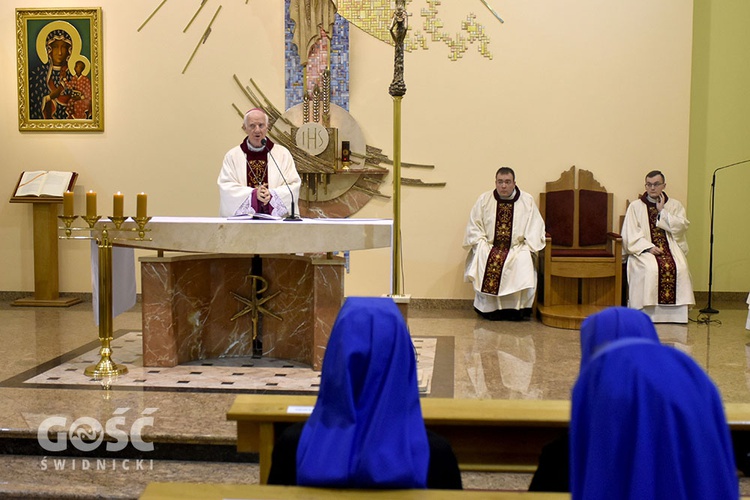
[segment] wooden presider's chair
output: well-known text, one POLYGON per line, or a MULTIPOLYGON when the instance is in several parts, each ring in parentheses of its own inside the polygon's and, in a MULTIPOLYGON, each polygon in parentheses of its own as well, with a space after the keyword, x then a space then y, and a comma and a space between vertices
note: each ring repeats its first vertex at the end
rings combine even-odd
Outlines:
POLYGON ((562 173, 558 180, 546 183, 546 192, 540 194, 540 209, 546 225, 546 244, 541 262, 543 283, 539 288, 538 312, 542 322, 546 325, 560 328, 577 329, 586 317, 607 307, 621 304, 622 268, 622 237, 613 231, 613 195, 594 179, 593 174, 586 170, 577 170, 575 166, 562 173))

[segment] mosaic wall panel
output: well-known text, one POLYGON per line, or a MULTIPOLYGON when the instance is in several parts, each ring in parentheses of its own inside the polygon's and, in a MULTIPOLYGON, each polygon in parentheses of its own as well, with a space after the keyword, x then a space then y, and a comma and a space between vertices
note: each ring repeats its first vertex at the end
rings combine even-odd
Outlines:
MULTIPOLYGON (((350 0, 338 3, 332 39, 319 42, 313 51, 317 53, 309 58, 307 72, 309 81, 316 81, 330 60, 331 80, 331 101, 344 109, 349 110, 349 22, 385 43, 393 44, 389 30, 393 11, 392 0, 350 0)), ((493 55, 489 48, 490 40, 483 25, 478 23, 475 13, 469 13, 460 22, 460 30, 453 35, 448 33, 439 14, 440 0, 425 0, 426 7, 419 8, 418 17, 409 7, 416 8, 411 0, 406 0, 407 10, 411 13, 409 33, 405 41, 405 50, 428 49, 428 42, 442 43, 449 48, 448 58, 454 62, 463 57, 471 45, 477 44, 477 51, 485 58, 492 59, 493 55), (421 17, 421 30, 417 28, 421 17)), ((289 15, 290 0, 285 0, 285 35, 286 109, 302 102, 304 90, 305 75, 296 46, 292 43, 294 22, 289 15)), ((485 3, 486 7, 499 19, 496 13, 485 3)))
MULTIPOLYGON (((439 16, 439 8, 442 0, 427 0, 423 2, 428 6, 417 9, 416 2, 406 0, 406 9, 410 13, 409 32, 404 43, 406 51, 421 49, 428 49, 428 42, 437 42, 445 44, 449 50, 448 59, 455 61, 462 57, 471 44, 477 43, 478 52, 485 58, 492 59, 492 55, 489 49, 490 37, 486 34, 484 26, 476 21, 476 14, 468 13, 459 25, 460 30, 454 36, 445 31, 445 24, 439 16), (421 30, 418 28, 421 19, 421 30)), ((393 44, 392 38, 389 30, 393 12, 393 2, 389 0, 350 0, 346 2, 339 2, 338 14, 367 33, 386 43, 393 44)), ((495 16, 499 18, 488 4, 484 4, 495 16)))
MULTIPOLYGON (((332 39, 318 42, 314 50, 318 55, 312 56, 308 62, 308 75, 312 78, 321 74, 326 65, 328 58, 330 58, 331 82, 331 102, 347 110, 349 109, 349 22, 337 14, 334 25, 332 39)), ((285 0, 285 42, 286 110, 302 102, 305 78, 305 69, 301 64, 297 47, 292 43, 294 23, 290 17, 289 12, 290 0, 285 0)))

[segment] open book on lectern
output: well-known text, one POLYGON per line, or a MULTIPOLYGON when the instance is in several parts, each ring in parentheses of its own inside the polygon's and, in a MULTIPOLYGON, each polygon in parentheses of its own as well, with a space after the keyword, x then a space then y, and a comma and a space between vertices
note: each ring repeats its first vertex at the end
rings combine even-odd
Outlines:
POLYGON ((19 180, 13 195, 15 197, 62 197, 65 191, 72 190, 78 175, 76 172, 51 171, 24 171, 19 180))

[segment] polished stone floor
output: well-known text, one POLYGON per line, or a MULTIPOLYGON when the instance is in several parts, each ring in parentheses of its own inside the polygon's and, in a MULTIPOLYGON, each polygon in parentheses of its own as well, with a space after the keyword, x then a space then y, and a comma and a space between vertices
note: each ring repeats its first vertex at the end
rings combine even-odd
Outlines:
MULTIPOLYGON (((81 372, 81 365, 69 364, 72 359, 90 352, 98 334, 92 319, 90 302, 67 308, 16 308, 0 301, 0 345, 5 356, 0 371, 0 496, 32 498, 136 498, 150 481, 258 482, 258 470, 253 457, 234 454, 235 423, 226 421, 226 413, 238 391, 268 389, 232 388, 217 379, 212 366, 186 367, 195 384, 179 384, 179 375, 173 383, 116 385, 108 391, 94 385, 81 372), (73 424, 111 421, 126 431, 143 423, 143 442, 158 444, 155 452, 132 456, 106 451, 103 443, 95 452, 80 451, 75 445, 73 424), (63 420, 71 438, 59 455, 47 454, 37 439, 37 429, 52 416, 63 420), (44 383, 55 368, 67 378, 64 383, 44 383), (207 385, 198 383, 203 376, 207 385)), ((414 338, 433 339, 427 351, 433 363, 427 397, 523 399, 569 399, 580 360, 578 332, 548 328, 534 320, 520 323, 490 322, 479 318, 469 309, 436 309, 412 307, 409 313, 409 327, 414 338)), ((745 329, 748 312, 747 303, 713 303, 720 312, 708 321, 695 321, 698 313, 693 311, 689 325, 656 325, 662 341, 690 354, 714 378, 726 402, 750 402, 750 331, 745 329)), ((496 474, 464 473, 465 487, 524 490, 530 479, 529 474, 496 474)), ((138 307, 114 319, 114 330, 124 336, 141 330, 141 317, 138 307)), ((114 349, 114 361, 133 361, 136 354, 114 349)), ((749 494, 744 478, 741 482, 743 493, 749 494)))
MULTIPOLYGON (((299 362, 274 358, 232 357, 191 361, 172 367, 143 367, 143 355, 142 334, 139 330, 114 332, 110 345, 114 354, 112 358, 117 364, 127 368, 127 372, 106 381, 110 390, 142 389, 147 390, 161 389, 212 392, 257 393, 287 393, 317 395, 320 384, 320 373, 299 362)), ((100 389, 103 381, 96 378, 84 376, 85 370, 97 364, 101 358, 101 344, 97 339, 73 351, 2 382, 3 387, 36 388, 56 388, 100 389)), ((416 353, 419 394, 430 395, 435 355, 438 343, 436 338, 413 337, 414 349, 416 353)))

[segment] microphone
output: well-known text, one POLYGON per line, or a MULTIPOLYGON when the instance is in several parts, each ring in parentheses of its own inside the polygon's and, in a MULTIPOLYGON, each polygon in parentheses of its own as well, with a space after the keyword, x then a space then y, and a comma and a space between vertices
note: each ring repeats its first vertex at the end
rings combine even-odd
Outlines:
POLYGON ((291 198, 291 212, 288 216, 283 219, 286 221, 302 221, 301 217, 295 214, 295 204, 294 197, 293 193, 278 164, 273 156, 267 146, 267 139, 264 137, 261 141, 262 145, 275 165, 285 185, 289 191, 291 198))

